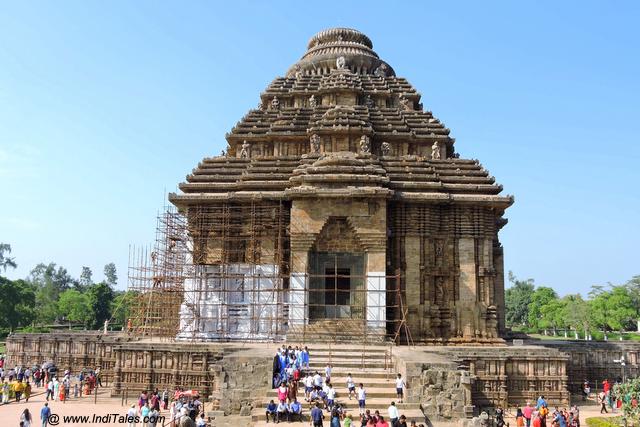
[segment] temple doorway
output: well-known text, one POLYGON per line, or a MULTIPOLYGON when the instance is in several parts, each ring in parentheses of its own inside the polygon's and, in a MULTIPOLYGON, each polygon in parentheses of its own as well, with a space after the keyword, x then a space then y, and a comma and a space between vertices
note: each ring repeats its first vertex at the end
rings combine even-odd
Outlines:
POLYGON ((309 320, 356 319, 364 319, 366 293, 364 272, 365 254, 317 252, 310 253, 309 302, 309 320))

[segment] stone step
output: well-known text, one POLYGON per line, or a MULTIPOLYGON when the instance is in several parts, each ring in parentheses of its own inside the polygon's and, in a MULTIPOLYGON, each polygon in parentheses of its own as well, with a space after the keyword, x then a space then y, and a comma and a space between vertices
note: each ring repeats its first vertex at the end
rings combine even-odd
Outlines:
POLYGON ((314 352, 310 354, 310 361, 321 359, 325 360, 330 358, 333 359, 362 359, 364 355, 364 360, 371 359, 385 359, 387 353, 383 352, 364 352, 351 351, 345 352, 333 350, 332 351, 320 352, 314 352))
MULTIPOLYGON (((394 371, 390 371, 382 369, 370 369, 362 370, 355 368, 346 368, 341 367, 337 368, 333 368, 331 376, 334 382, 333 378, 337 378, 346 379, 347 374, 351 372, 353 379, 359 378, 363 379, 368 378, 379 378, 384 379, 388 378, 391 379, 395 378, 396 374, 394 371)), ((324 368, 321 368, 309 370, 313 373, 317 370, 320 375, 324 376, 324 368)))
MULTIPOLYGON (((400 415, 405 415, 408 423, 415 421, 418 423, 425 423, 425 417, 421 409, 417 407, 400 409, 400 415)), ((265 418, 265 408, 255 408, 252 412, 252 419, 254 427, 260 426, 262 427, 273 426, 273 422, 266 423, 265 418)), ((303 422, 295 422, 289 423, 283 421, 288 426, 309 426, 309 415, 310 411, 307 407, 303 406, 303 422)), ((356 404, 355 408, 348 408, 347 413, 351 415, 353 420, 356 422, 351 425, 360 426, 359 413, 359 409, 356 404)), ((379 408, 367 407, 373 412, 378 409, 388 422, 388 405, 383 408, 379 408)), ((330 415, 327 411, 324 411, 325 417, 324 425, 329 425, 330 415)))
MULTIPOLYGON (((396 402, 396 406, 400 409, 408 409, 417 407, 418 405, 414 403, 398 403, 394 393, 391 397, 370 397, 367 394, 366 405, 366 409, 385 411, 392 401, 396 402)), ((336 401, 344 407, 350 410, 358 410, 358 401, 355 399, 350 400, 346 397, 337 398, 336 401)), ((259 407, 266 408, 272 398, 271 396, 257 401, 259 407)), ((300 399, 299 400, 303 405, 303 409, 309 409, 309 404, 304 401, 303 394, 299 394, 300 399)), ((277 399, 273 398, 274 402, 277 399)))
MULTIPOLYGON (((362 382, 366 386, 370 387, 378 384, 391 387, 391 386, 395 387, 395 380, 393 376, 386 377, 372 377, 372 376, 355 372, 352 372, 352 378, 356 386, 362 382)), ((331 380, 332 384, 336 387, 341 388, 346 388, 346 376, 332 375, 331 380)), ((303 388, 303 383, 301 382, 298 384, 303 388)))
MULTIPOLYGON (((395 385, 389 383, 389 387, 365 387, 366 393, 367 398, 383 397, 387 397, 392 399, 396 397, 395 385)), ((336 388, 337 399, 344 400, 344 399, 348 400, 348 393, 345 387, 340 387, 336 388)), ((273 398, 277 397, 277 389, 272 389, 268 394, 269 398, 273 398)), ((299 397, 304 396, 304 389, 299 389, 299 397)))
MULTIPOLYGON (((364 366, 362 365, 361 361, 355 360, 351 361, 347 360, 334 360, 330 362, 332 368, 332 372, 335 368, 347 368, 367 370, 374 369, 380 369, 384 370, 388 365, 384 363, 384 361, 377 362, 373 361, 366 362, 364 366)), ((323 373, 326 366, 328 362, 322 363, 315 363, 311 362, 309 368, 309 369, 313 371, 317 370, 323 373)))

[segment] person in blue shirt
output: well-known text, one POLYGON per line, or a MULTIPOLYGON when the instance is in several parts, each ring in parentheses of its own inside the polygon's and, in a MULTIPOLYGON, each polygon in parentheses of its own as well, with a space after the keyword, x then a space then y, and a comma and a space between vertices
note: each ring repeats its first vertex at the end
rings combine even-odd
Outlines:
POLYGON ((269 416, 271 415, 273 423, 274 422, 276 422, 277 409, 277 405, 275 404, 273 399, 272 399, 266 408, 266 421, 268 424, 269 420, 269 416))
POLYGON ((48 425, 48 419, 51 414, 51 410, 48 406, 48 402, 45 402, 40 412, 41 424, 42 422, 42 427, 47 427, 48 425))
POLYGON ((313 424, 313 427, 323 427, 323 423, 324 415, 319 403, 316 403, 315 407, 311 410, 311 420, 313 424))
POLYGON ((543 407, 547 407, 547 403, 543 395, 542 395, 538 398, 536 408, 538 410, 543 407))
POLYGON ((294 397, 293 402, 289 403, 288 420, 290 423, 294 418, 298 418, 301 423, 302 421, 302 407, 300 403, 294 397))

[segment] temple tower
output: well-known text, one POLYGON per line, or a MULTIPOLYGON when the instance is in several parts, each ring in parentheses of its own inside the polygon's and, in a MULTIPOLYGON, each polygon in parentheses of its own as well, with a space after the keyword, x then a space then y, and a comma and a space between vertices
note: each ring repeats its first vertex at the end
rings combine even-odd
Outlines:
POLYGON ((504 282, 502 248, 498 239, 505 209, 513 203, 513 198, 500 195, 502 188, 476 160, 459 159, 448 129, 421 104, 421 95, 374 51, 370 38, 353 29, 333 28, 313 35, 302 58, 261 93, 258 107, 249 111, 226 136, 228 147, 222 156, 203 159, 169 200, 187 217, 193 245, 193 262, 202 273, 190 282, 185 291, 199 294, 181 309, 183 333, 205 339, 298 339, 300 334, 335 336, 340 331, 348 331, 350 338, 402 339, 436 343, 495 343, 504 331, 504 282))

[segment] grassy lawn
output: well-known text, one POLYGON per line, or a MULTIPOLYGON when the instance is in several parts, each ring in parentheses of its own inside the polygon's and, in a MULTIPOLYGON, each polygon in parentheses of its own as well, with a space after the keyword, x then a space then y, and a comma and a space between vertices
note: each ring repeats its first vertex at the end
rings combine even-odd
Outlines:
POLYGON ((589 427, 618 427, 624 425, 621 417, 604 418, 596 417, 586 418, 586 425, 589 427))

